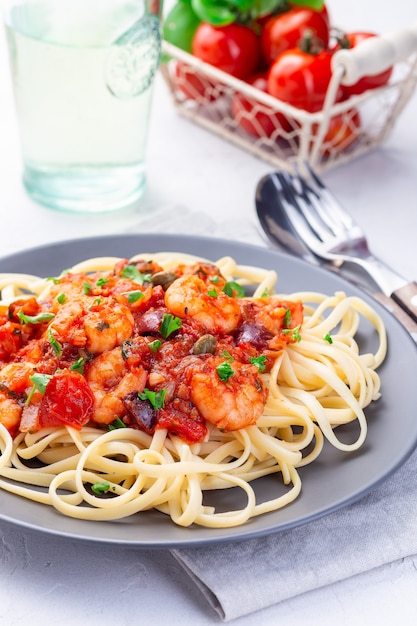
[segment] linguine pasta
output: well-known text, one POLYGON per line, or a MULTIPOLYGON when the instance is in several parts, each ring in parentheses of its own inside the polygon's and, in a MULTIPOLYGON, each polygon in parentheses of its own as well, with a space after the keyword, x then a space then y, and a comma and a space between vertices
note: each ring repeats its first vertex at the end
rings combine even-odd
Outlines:
MULTIPOLYGON (((339 292, 329 295, 307 291, 282 295, 278 293, 276 272, 238 264, 228 256, 214 264, 223 282, 233 286, 232 296, 215 291, 217 273, 208 277, 204 296, 225 326, 210 328, 210 320, 198 313, 189 323, 193 333, 202 327, 206 335, 217 336, 217 348, 175 361, 175 376, 184 376, 174 389, 163 362, 158 370, 144 369, 138 361, 121 380, 143 381, 138 392, 118 395, 107 379, 97 387, 96 378, 103 377, 110 357, 118 358, 123 368, 132 360, 130 338, 118 330, 119 318, 105 329, 116 333, 115 345, 108 350, 92 349, 91 336, 81 347, 74 323, 69 329, 67 313, 72 300, 77 301, 71 281, 50 280, 30 275, 0 274, 2 329, 6 330, 11 310, 17 319, 16 306, 24 311, 35 298, 42 311, 55 311, 35 329, 34 315, 19 315, 24 329, 33 333, 27 343, 0 359, 0 489, 54 507, 66 516, 89 520, 117 520, 152 508, 162 512, 179 526, 199 525, 220 528, 241 525, 252 517, 282 508, 298 497, 302 486, 298 469, 314 462, 319 456, 325 440, 346 454, 363 446, 367 434, 366 407, 380 397, 380 381, 377 370, 386 355, 386 334, 379 315, 362 299, 339 292), (56 373, 46 369, 44 356, 34 363, 34 348, 41 340, 55 356, 58 375, 62 368, 63 351, 71 345, 73 365, 85 360, 85 372, 79 373, 93 390, 94 405, 86 423, 49 424, 42 421, 42 390, 31 384, 42 369, 48 385, 56 373), (251 344, 245 364, 239 365, 237 339, 240 321, 229 331, 228 307, 237 303, 243 313, 254 309, 264 316, 264 304, 272 321, 283 307, 302 306, 303 322, 295 327, 289 324, 255 349, 251 344), (110 399, 122 407, 136 406, 139 392, 141 412, 150 399, 159 401, 151 412, 157 420, 155 427, 133 423, 126 408, 108 420, 103 408, 110 399), (219 511, 205 503, 205 492, 231 488, 243 490, 246 502, 240 510, 219 511), (197 416, 188 430, 176 430, 169 421, 157 421, 177 394, 197 416), (231 378, 214 382, 213 397, 200 399, 200 393, 206 392, 206 369, 200 365, 215 359, 231 378), (362 354, 356 338, 361 317, 370 323, 378 339, 376 352, 362 354), (254 479, 274 475, 278 489, 267 502, 258 502, 253 484, 254 479), (263 407, 258 417, 248 417, 243 427, 235 428, 237 417, 258 403, 257 395, 241 408, 251 374, 250 393, 259 392, 263 407), (8 378, 25 359, 29 362, 30 385, 17 392, 8 378), (357 423, 356 441, 345 443, 338 436, 338 425, 357 423), (10 419, 20 411, 18 425, 10 426, 10 419), (254 292, 249 297, 238 290, 250 287, 254 292), (210 414, 213 400, 218 415, 210 414), (221 423, 216 421, 224 409, 225 417, 221 423), (242 387, 231 387, 242 378, 242 387), (202 426, 196 435, 193 424, 202 426), (189 383, 191 400, 185 387, 189 383)), ((125 278, 124 287, 132 282, 127 291, 102 292, 115 267, 125 267, 122 259, 105 257, 87 260, 71 268, 69 276, 84 277, 83 312, 89 315, 111 297, 130 320, 133 311, 133 334, 158 307, 144 309, 144 298, 152 298, 163 289, 150 286, 148 274, 144 282, 125 278), (94 290, 86 286, 85 280, 94 276, 94 290), (90 298, 90 311, 84 304, 90 298)), ((150 259, 167 273, 205 261, 179 253, 145 253, 128 260, 128 268, 150 259)), ((193 311, 187 305, 177 317, 178 298, 184 293, 164 285, 164 304, 173 302, 171 320, 180 320, 184 327, 193 311)), ((157 342, 168 349, 168 340, 150 325, 140 338, 154 349, 157 342)), ((188 290, 189 282, 185 276, 181 289, 188 290)), ((71 371, 69 356, 63 367, 71 371)))

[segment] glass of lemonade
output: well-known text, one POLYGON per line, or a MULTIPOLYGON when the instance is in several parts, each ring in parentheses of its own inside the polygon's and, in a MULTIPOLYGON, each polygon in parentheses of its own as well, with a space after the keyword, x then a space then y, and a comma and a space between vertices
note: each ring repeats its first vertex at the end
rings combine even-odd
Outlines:
POLYGON ((44 205, 63 210, 89 212, 113 210, 131 205, 142 195, 145 183, 145 154, 153 81, 159 63, 161 43, 158 0, 152 5, 146 0, 5 0, 5 23, 24 164, 23 182, 30 195, 44 205))

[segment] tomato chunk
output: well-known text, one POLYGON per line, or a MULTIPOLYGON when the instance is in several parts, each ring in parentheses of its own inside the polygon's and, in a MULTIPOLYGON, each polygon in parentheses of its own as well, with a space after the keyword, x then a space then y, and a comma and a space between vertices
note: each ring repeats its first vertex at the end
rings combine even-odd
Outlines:
POLYGON ((66 425, 80 429, 90 420, 93 414, 94 398, 93 394, 85 378, 79 372, 64 369, 52 377, 47 386, 39 408, 39 428, 56 427, 66 425))

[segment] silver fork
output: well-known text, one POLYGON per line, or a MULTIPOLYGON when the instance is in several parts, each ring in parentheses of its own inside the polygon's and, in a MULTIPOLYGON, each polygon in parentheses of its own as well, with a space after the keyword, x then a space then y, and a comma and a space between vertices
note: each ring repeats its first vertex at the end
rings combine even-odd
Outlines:
POLYGON ((417 283, 409 282, 392 268, 371 253, 365 234, 357 222, 345 211, 339 202, 310 167, 306 163, 307 176, 302 175, 299 169, 295 165, 292 174, 283 169, 274 173, 281 196, 281 206, 299 237, 314 255, 338 267, 346 263, 355 264, 367 273, 386 296, 391 298, 417 323, 417 283))

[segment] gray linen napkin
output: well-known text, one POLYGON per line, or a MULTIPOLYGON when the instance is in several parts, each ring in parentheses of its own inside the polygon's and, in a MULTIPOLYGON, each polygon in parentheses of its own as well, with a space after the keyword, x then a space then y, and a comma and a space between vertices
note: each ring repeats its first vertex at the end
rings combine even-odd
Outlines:
POLYGON ((233 544, 221 544, 204 548, 171 550, 173 554, 223 620, 228 621, 272 605, 295 596, 370 570, 379 566, 417 553, 417 451, 408 461, 393 475, 374 491, 356 503, 318 520, 293 529, 261 538, 233 544))
MULTIPOLYGON (((377 567, 417 553, 417 451, 407 462, 379 487, 356 503, 318 520, 290 530, 242 542, 187 549, 176 549, 171 552, 224 621, 229 621, 301 594, 365 572, 377 567)), ((262 241, 253 224, 244 221, 218 224, 209 217, 200 215, 194 220, 192 212, 182 206, 160 211, 160 217, 164 216, 164 232, 184 232, 190 234, 203 234, 232 238, 254 244, 262 241)), ((140 232, 155 232, 161 222, 154 216, 147 221, 139 223, 140 232)))

